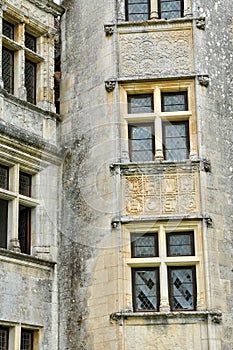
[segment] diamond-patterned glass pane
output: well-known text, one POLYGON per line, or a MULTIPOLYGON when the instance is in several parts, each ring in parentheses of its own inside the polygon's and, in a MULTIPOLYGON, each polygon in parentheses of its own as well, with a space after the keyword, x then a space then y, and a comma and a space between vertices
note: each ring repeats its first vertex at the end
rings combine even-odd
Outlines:
POLYGON ((178 18, 183 16, 182 11, 182 1, 184 0, 160 0, 161 16, 161 18, 168 19, 178 18))
POLYGON ((8 168, 4 166, 0 165, 0 187, 6 189, 8 189, 8 168))
POLYGON ((25 85, 27 92, 27 101, 34 104, 36 103, 36 64, 27 60, 25 62, 25 85))
POLYGON ((149 18, 149 0, 128 0, 128 6, 127 10, 128 14, 128 18, 126 18, 130 21, 139 21, 148 20, 149 18))
POLYGON ((183 111, 187 110, 187 94, 186 92, 182 92, 180 93, 163 93, 162 96, 162 111, 164 112, 183 111))
POLYGON ((142 235, 134 234, 131 236, 132 244, 132 257, 146 257, 157 256, 158 254, 158 249, 157 244, 158 246, 157 238, 157 234, 151 233, 152 234, 148 234, 142 235))
POLYGON ((189 149, 188 126, 188 122, 172 122, 170 123, 164 123, 164 143, 165 159, 170 160, 183 160, 189 157, 189 149))
POLYGON ((8 350, 8 329, 4 328, 1 327, 0 330, 0 350, 8 350))
POLYGON ((187 256, 194 255, 194 247, 193 236, 193 232, 188 232, 186 233, 172 233, 167 234, 167 236, 168 256, 187 256))
POLYGON ((195 300, 194 287, 195 283, 194 278, 194 268, 173 268, 170 270, 171 286, 171 306, 172 310, 184 309, 187 310, 193 310, 195 307, 195 300))
POLYGON ((128 99, 128 113, 153 113, 153 95, 136 95, 130 96, 129 94, 128 99))
POLYGON ((9 93, 13 94, 14 86, 14 53, 11 51, 4 48, 2 50, 2 76, 4 84, 4 89, 6 89, 9 93))
POLYGON ((150 269, 136 270, 135 268, 134 273, 134 281, 135 299, 134 297, 135 303, 135 308, 137 311, 150 310, 157 310, 158 298, 158 269, 150 269))
POLYGON ((138 125, 129 125, 130 152, 131 160, 132 161, 137 162, 148 161, 152 161, 153 159, 153 126, 152 124, 144 125, 136 124, 138 125))
POLYGON ((21 335, 21 341, 20 350, 32 350, 33 348, 33 333, 30 331, 28 331, 22 330, 21 335))
POLYGON ((4 35, 12 40, 14 40, 14 25, 4 20, 3 21, 3 35, 4 35))
POLYGON ((31 175, 20 172, 19 177, 19 193, 25 196, 31 197, 31 175))
POLYGON ((25 33, 25 47, 35 52, 36 52, 36 38, 33 36, 27 33, 25 33))

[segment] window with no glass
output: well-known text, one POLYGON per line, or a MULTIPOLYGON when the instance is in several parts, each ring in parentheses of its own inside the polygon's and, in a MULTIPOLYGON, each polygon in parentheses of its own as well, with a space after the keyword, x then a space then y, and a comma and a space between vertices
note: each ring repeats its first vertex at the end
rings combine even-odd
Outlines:
POLYGON ((6 327, 1 327, 0 325, 0 350, 8 350, 8 345, 9 329, 6 327))
POLYGON ((150 0, 126 0, 126 20, 129 21, 145 21, 149 19, 150 13, 150 0))

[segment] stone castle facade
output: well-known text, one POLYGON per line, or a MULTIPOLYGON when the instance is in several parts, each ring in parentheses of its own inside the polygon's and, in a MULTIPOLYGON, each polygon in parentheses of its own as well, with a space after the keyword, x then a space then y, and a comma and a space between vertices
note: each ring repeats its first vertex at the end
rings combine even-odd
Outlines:
POLYGON ((232 144, 233 137, 232 118, 232 76, 233 8, 231 0, 126 0, 104 1, 64 0, 60 6, 51 0, 0 0, 1 62, 0 93, 0 314, 0 350, 173 350, 233 350, 232 310, 233 306, 232 234, 232 144))

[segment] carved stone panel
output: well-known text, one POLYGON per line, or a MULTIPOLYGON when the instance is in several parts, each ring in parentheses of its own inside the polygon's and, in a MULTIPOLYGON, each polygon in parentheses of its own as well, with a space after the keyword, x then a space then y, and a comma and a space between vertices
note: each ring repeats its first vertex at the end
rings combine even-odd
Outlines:
POLYGON ((192 31, 190 26, 190 28, 173 30, 164 28, 164 30, 160 31, 155 29, 147 32, 134 32, 130 31, 119 34, 120 60, 120 76, 134 76, 157 75, 165 75, 186 74, 194 72, 193 63, 193 52, 192 31))
POLYGON ((195 214, 199 213, 200 206, 199 189, 199 175, 198 171, 188 172, 182 171, 175 173, 163 173, 152 175, 148 174, 130 175, 122 176, 124 205, 123 211, 125 215, 134 216, 151 216, 166 215, 195 214))

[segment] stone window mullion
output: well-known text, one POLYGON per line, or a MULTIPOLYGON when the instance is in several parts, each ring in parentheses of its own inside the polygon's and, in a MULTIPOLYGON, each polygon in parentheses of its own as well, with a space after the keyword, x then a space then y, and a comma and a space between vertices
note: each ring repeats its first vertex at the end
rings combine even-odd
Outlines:
MULTIPOLYGON (((25 50, 22 49, 15 52, 15 62, 14 66, 15 78, 15 88, 14 88, 16 96, 23 100, 26 100, 25 76, 24 72, 25 70, 25 50)), ((25 23, 19 23, 16 28, 15 33, 16 31, 16 40, 20 45, 24 46, 25 23)))
POLYGON ((158 0, 151 0, 151 6, 150 19, 157 19, 159 18, 158 7, 158 0))
POLYGON ((159 255, 161 259, 160 272, 160 306, 159 308, 161 312, 166 311, 170 311, 169 301, 168 294, 168 285, 167 270, 166 261, 165 263, 166 257, 166 239, 165 230, 163 226, 164 225, 160 225, 159 232, 159 255))
POLYGON ((155 123, 155 160, 163 160, 163 153, 162 134, 162 121, 160 116, 161 106, 161 95, 159 87, 155 87, 154 94, 154 111, 156 115, 154 123, 155 123))
POLYGON ((19 196, 19 164, 16 165, 10 168, 9 175, 9 190, 15 193, 16 197, 13 199, 9 201, 8 222, 8 234, 10 245, 10 249, 17 252, 20 252, 20 247, 18 237, 18 228, 19 196))

